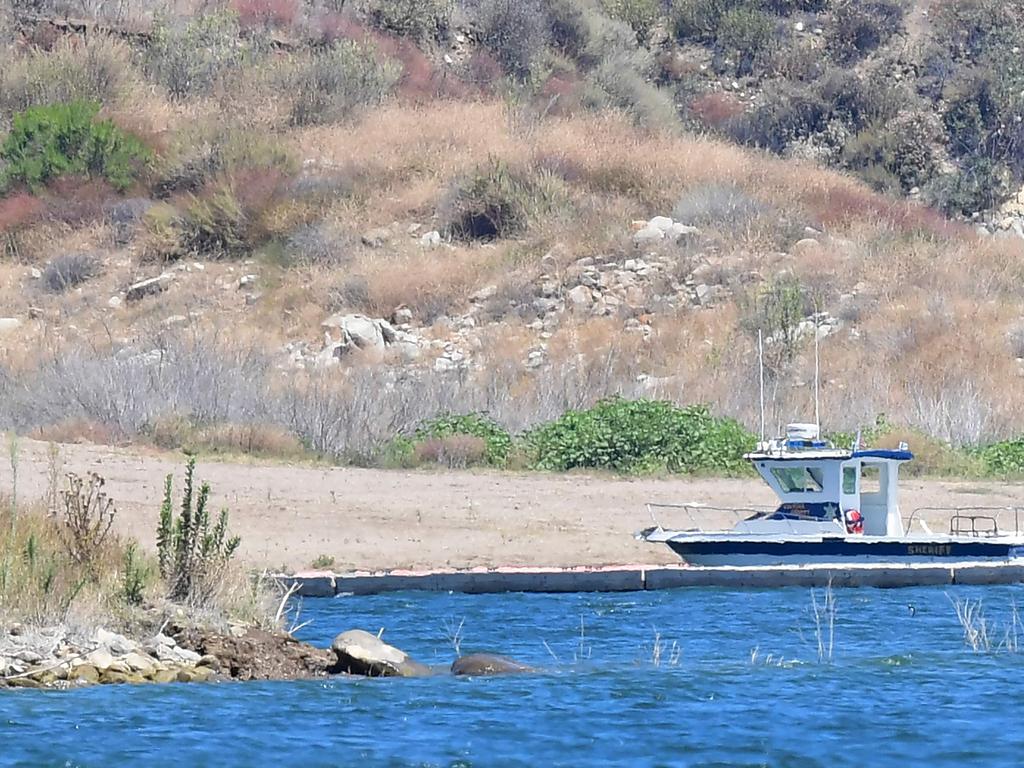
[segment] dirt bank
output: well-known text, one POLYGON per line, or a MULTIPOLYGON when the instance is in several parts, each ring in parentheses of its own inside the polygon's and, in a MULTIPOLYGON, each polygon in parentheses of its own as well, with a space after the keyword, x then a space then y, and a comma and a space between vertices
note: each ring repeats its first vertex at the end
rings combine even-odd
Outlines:
MULTIPOLYGON (((650 524, 644 502, 696 501, 723 506, 772 504, 773 494, 757 480, 703 479, 627 479, 598 475, 561 475, 472 472, 391 471, 348 468, 323 468, 262 463, 229 463, 200 460, 199 475, 213 485, 213 504, 230 508, 232 528, 242 537, 242 555, 260 566, 303 568, 322 555, 335 558, 334 569, 511 565, 551 565, 676 562, 667 549, 633 541, 632 533, 650 524)), ((117 501, 117 528, 152 547, 164 475, 182 470, 182 457, 127 449, 78 445, 62 448, 66 470, 82 473, 93 470, 108 478, 107 490, 117 501)), ((958 483, 907 479, 902 482, 901 504, 905 512, 921 507, 967 505, 994 506, 1024 505, 1024 485, 989 482, 958 483)), ((27 440, 21 443, 18 485, 21 499, 38 498, 46 492, 47 445, 27 440)), ((5 457, 0 468, 0 489, 10 489, 11 472, 5 457)))

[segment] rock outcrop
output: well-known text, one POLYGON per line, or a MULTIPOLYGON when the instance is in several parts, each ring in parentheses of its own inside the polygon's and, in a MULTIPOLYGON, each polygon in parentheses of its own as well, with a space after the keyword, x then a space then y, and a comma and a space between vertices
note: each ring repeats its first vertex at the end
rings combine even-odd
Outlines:
POLYGON ((384 642, 377 636, 362 630, 350 630, 335 637, 332 648, 337 657, 336 671, 376 677, 419 677, 431 675, 430 668, 412 659, 404 652, 384 642))
POLYGON ((451 669, 452 674, 458 676, 487 676, 525 673, 533 671, 531 667, 506 657, 494 654, 484 653, 477 653, 460 657, 452 664, 451 669))

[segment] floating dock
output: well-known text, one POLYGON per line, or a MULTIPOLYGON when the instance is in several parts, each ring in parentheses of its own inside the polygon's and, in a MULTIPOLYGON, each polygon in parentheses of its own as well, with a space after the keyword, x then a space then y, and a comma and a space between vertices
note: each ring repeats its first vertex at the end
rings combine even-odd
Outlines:
POLYGON ((311 571, 274 576, 286 585, 298 584, 298 594, 310 597, 330 597, 338 595, 368 595, 406 591, 424 591, 474 594, 520 592, 545 593, 592 592, 625 592, 695 587, 747 588, 808 587, 866 587, 889 588, 917 586, 982 585, 1024 583, 1024 563, 959 562, 943 564, 819 564, 811 566, 784 566, 709 567, 652 565, 632 565, 564 568, 512 567, 418 571, 409 570, 339 573, 311 571))

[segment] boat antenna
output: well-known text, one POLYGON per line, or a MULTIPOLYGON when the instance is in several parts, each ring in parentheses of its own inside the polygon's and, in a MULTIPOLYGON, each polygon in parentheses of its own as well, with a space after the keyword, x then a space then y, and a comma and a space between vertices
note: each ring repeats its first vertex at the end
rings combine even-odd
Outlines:
POLYGON ((815 420, 818 436, 820 440, 821 431, 820 410, 820 365, 818 325, 819 319, 819 315, 816 311, 814 321, 814 360, 815 364, 814 381, 814 394, 815 420))
POLYGON ((760 411, 760 437, 761 443, 765 443, 765 391, 764 368, 763 341, 763 331, 759 327, 758 332, 758 351, 759 373, 759 389, 760 411))

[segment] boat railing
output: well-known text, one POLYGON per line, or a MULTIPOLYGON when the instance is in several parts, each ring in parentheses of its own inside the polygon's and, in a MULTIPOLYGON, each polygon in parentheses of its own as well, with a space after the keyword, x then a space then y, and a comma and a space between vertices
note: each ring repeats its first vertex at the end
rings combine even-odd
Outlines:
POLYGON ((730 530, 736 523, 754 516, 773 514, 775 507, 720 507, 693 502, 695 503, 646 503, 648 514, 656 527, 663 530, 670 527, 682 531, 700 533, 719 533, 730 530), (658 516, 658 511, 667 513, 674 521, 664 526, 658 516), (725 516, 730 522, 724 526, 714 520, 715 517, 720 521, 725 516), (675 524, 675 520, 686 520, 682 525, 675 524))
POLYGON ((962 507, 918 507, 904 521, 904 529, 909 535, 916 520, 923 532, 932 533, 927 524, 926 517, 948 516, 949 522, 948 534, 953 535, 981 538, 998 536, 1002 534, 1021 534, 1021 522, 1024 517, 1024 507, 1008 506, 966 506, 962 507), (1000 527, 1000 519, 1012 517, 1012 529, 1007 525, 1000 527))

